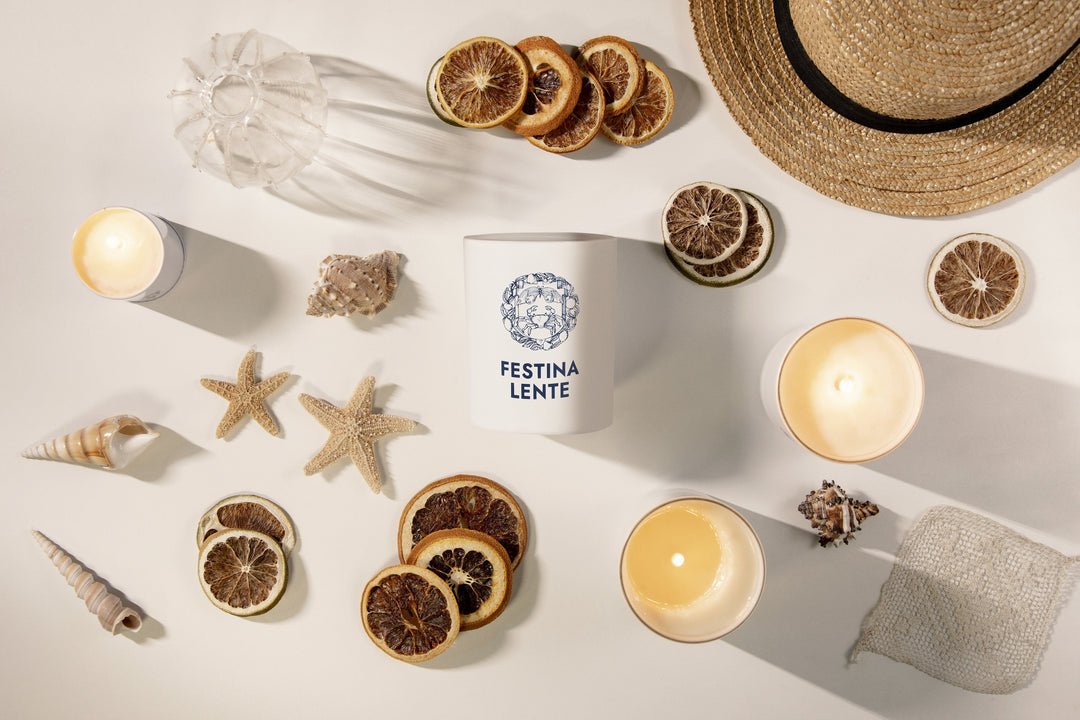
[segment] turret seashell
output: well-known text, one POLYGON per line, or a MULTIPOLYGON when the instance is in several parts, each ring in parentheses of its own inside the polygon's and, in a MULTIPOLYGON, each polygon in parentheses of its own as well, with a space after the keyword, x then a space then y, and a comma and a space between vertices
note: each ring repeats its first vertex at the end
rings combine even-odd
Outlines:
POLYGON ((64 577, 69 585, 73 587, 77 596, 83 600, 88 610, 97 617, 102 627, 115 635, 119 629, 126 629, 137 633, 141 627, 142 619, 138 612, 130 606, 125 605, 123 599, 109 591, 109 587, 40 532, 32 529, 31 533, 39 545, 64 577))
POLYGON ((841 488, 834 483, 824 480, 821 488, 808 494, 803 502, 798 506, 798 510, 811 522, 811 526, 819 531, 819 541, 821 546, 847 544, 855 532, 859 530, 864 519, 879 512, 878 506, 868 501, 856 501, 847 496, 841 488))
POLYGON ((387 250, 364 257, 348 255, 330 255, 323 260, 319 269, 320 275, 308 300, 307 315, 329 317, 337 315, 346 316, 354 312, 371 317, 384 308, 392 298, 397 284, 397 270, 399 255, 393 251, 387 250))
POLYGON ((129 415, 116 415, 67 434, 26 449, 21 455, 26 458, 59 460, 93 466, 112 470, 121 469, 129 463, 160 435, 136 417, 129 415))

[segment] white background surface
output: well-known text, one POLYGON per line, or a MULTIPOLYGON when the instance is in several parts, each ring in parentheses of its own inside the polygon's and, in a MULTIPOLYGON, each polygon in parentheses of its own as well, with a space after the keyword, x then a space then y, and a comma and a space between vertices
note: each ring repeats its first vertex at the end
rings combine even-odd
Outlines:
POLYGON ((1074 716, 1080 706, 1080 604, 1074 598, 1061 614, 1037 679, 1014 696, 992 697, 966 693, 878 655, 845 662, 907 528, 924 509, 941 502, 973 507, 1065 552, 1080 553, 1076 471, 1080 457, 1080 286, 1077 282, 1080 168, 1071 167, 1029 193, 984 211, 950 219, 896 219, 847 207, 808 190, 767 161, 733 123, 702 69, 685 3, 558 0, 546 3, 207 2, 9 3, 5 13, 2 196, 2 494, 0 613, 0 713, 6 717, 368 717, 420 707, 443 716, 694 717, 1001 718, 1074 716), (466 233, 556 230, 605 233, 620 236, 616 422, 605 432, 566 438, 508 435, 474 429, 467 423, 461 239, 466 233), (335 217, 258 190, 241 191, 193 169, 172 136, 168 94, 188 52, 215 32, 241 32, 253 26, 311 54, 347 59, 371 75, 357 90, 398 111, 332 115, 330 134, 355 139, 369 127, 377 153, 346 152, 339 141, 326 145, 357 176, 341 176, 322 193, 349 206, 335 217), (625 36, 669 73, 679 103, 666 133, 642 148, 620 148, 601 139, 573 157, 549 156, 506 132, 447 129, 428 117, 420 89, 431 63, 456 42, 483 33, 509 40, 542 33, 571 45, 604 33, 625 36), (357 609, 362 585, 395 557, 394 534, 402 504, 424 484, 459 471, 488 475, 506 484, 528 508, 531 542, 507 613, 421 668, 392 661, 365 638, 357 609), (775 340, 798 325, 848 313, 892 325, 916 348, 927 379, 922 423, 901 450, 868 466, 839 466, 811 456, 769 424, 757 396, 758 368, 775 340), (617 589, 617 557, 628 529, 657 492, 677 486, 708 492, 743 509, 765 544, 770 569, 764 599, 749 622, 727 639, 695 647, 666 642, 635 621, 617 589), (205 507, 243 489, 266 494, 288 509, 300 533, 287 594, 273 612, 252 621, 231 617, 210 606, 196 583, 194 526, 205 507), (744 286, 722 291, 694 286, 669 267, 660 246, 659 211, 674 188, 703 178, 750 190, 766 201, 776 222, 778 246, 766 271, 744 286), (98 299, 79 283, 68 260, 72 230, 92 211, 115 203, 147 209, 187 229, 189 268, 174 293, 148 307, 98 299), (926 266, 941 243, 970 231, 992 232, 1016 244, 1028 265, 1028 292, 1015 316, 991 330, 964 329, 937 316, 923 289, 926 266), (300 469, 327 437, 295 399, 303 391, 343 404, 368 373, 377 377, 376 407, 418 420, 421 430, 378 443, 387 492, 373 497, 355 468, 343 463, 311 478, 300 469), (330 252, 364 254, 388 247, 407 256, 398 299, 376 320, 306 317, 303 310, 319 261, 330 252), (165 437, 124 474, 19 458, 23 446, 124 411, 156 424, 165 437), (110 637, 83 608, 30 538, 31 527, 43 531, 128 595, 148 615, 142 635, 110 637), (260 372, 297 374, 270 403, 284 434, 273 439, 249 420, 224 442, 212 436, 226 404, 197 383, 202 376, 230 379, 251 346, 261 352, 260 372), (825 477, 883 507, 851 547, 822 550, 794 506, 825 477))

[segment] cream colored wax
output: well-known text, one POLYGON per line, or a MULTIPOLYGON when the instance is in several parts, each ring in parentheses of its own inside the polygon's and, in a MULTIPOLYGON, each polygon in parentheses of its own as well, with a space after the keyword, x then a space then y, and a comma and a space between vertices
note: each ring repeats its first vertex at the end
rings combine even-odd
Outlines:
POLYGON ((147 288, 155 279, 160 271, 164 260, 164 246, 159 232, 151 220, 141 213, 127 208, 106 208, 93 214, 80 225, 73 238, 72 256, 75 269, 85 284, 99 294, 114 298, 124 298, 132 296, 147 288))
POLYGON ((829 459, 844 462, 862 462, 882 456, 902 443, 917 423, 923 400, 923 378, 917 358, 904 340, 881 324, 861 318, 842 318, 818 325, 798 339, 787 354, 780 371, 779 384, 779 403, 782 416, 793 436, 812 451, 829 459))
POLYGON ((757 536, 741 516, 726 505, 705 497, 679 498, 655 508, 636 525, 624 548, 620 572, 624 593, 634 613, 649 627, 668 638, 689 642, 710 640, 730 632, 750 614, 758 599, 764 582, 764 558, 757 536))

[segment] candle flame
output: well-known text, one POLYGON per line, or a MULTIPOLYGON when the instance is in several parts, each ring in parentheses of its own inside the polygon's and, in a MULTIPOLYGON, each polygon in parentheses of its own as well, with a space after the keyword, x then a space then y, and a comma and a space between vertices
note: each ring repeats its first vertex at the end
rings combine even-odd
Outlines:
POLYGON ((671 558, 671 563, 676 567, 681 567, 685 562, 685 558, 683 554, 679 553, 674 553, 671 558))
POLYGON ((856 388, 856 380, 850 376, 842 376, 836 383, 836 388, 843 393, 850 393, 856 388))

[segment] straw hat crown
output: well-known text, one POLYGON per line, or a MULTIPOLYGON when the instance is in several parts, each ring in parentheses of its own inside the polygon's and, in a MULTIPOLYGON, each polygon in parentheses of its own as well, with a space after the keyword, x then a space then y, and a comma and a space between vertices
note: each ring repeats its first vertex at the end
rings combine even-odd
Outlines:
POLYGON ((795 33, 812 63, 843 96, 867 109, 892 118, 921 120, 953 118, 985 108, 1017 91, 1053 67, 1080 37, 1080 3, 1073 0, 908 0, 904 2, 886 2, 882 0, 788 0, 795 33))

